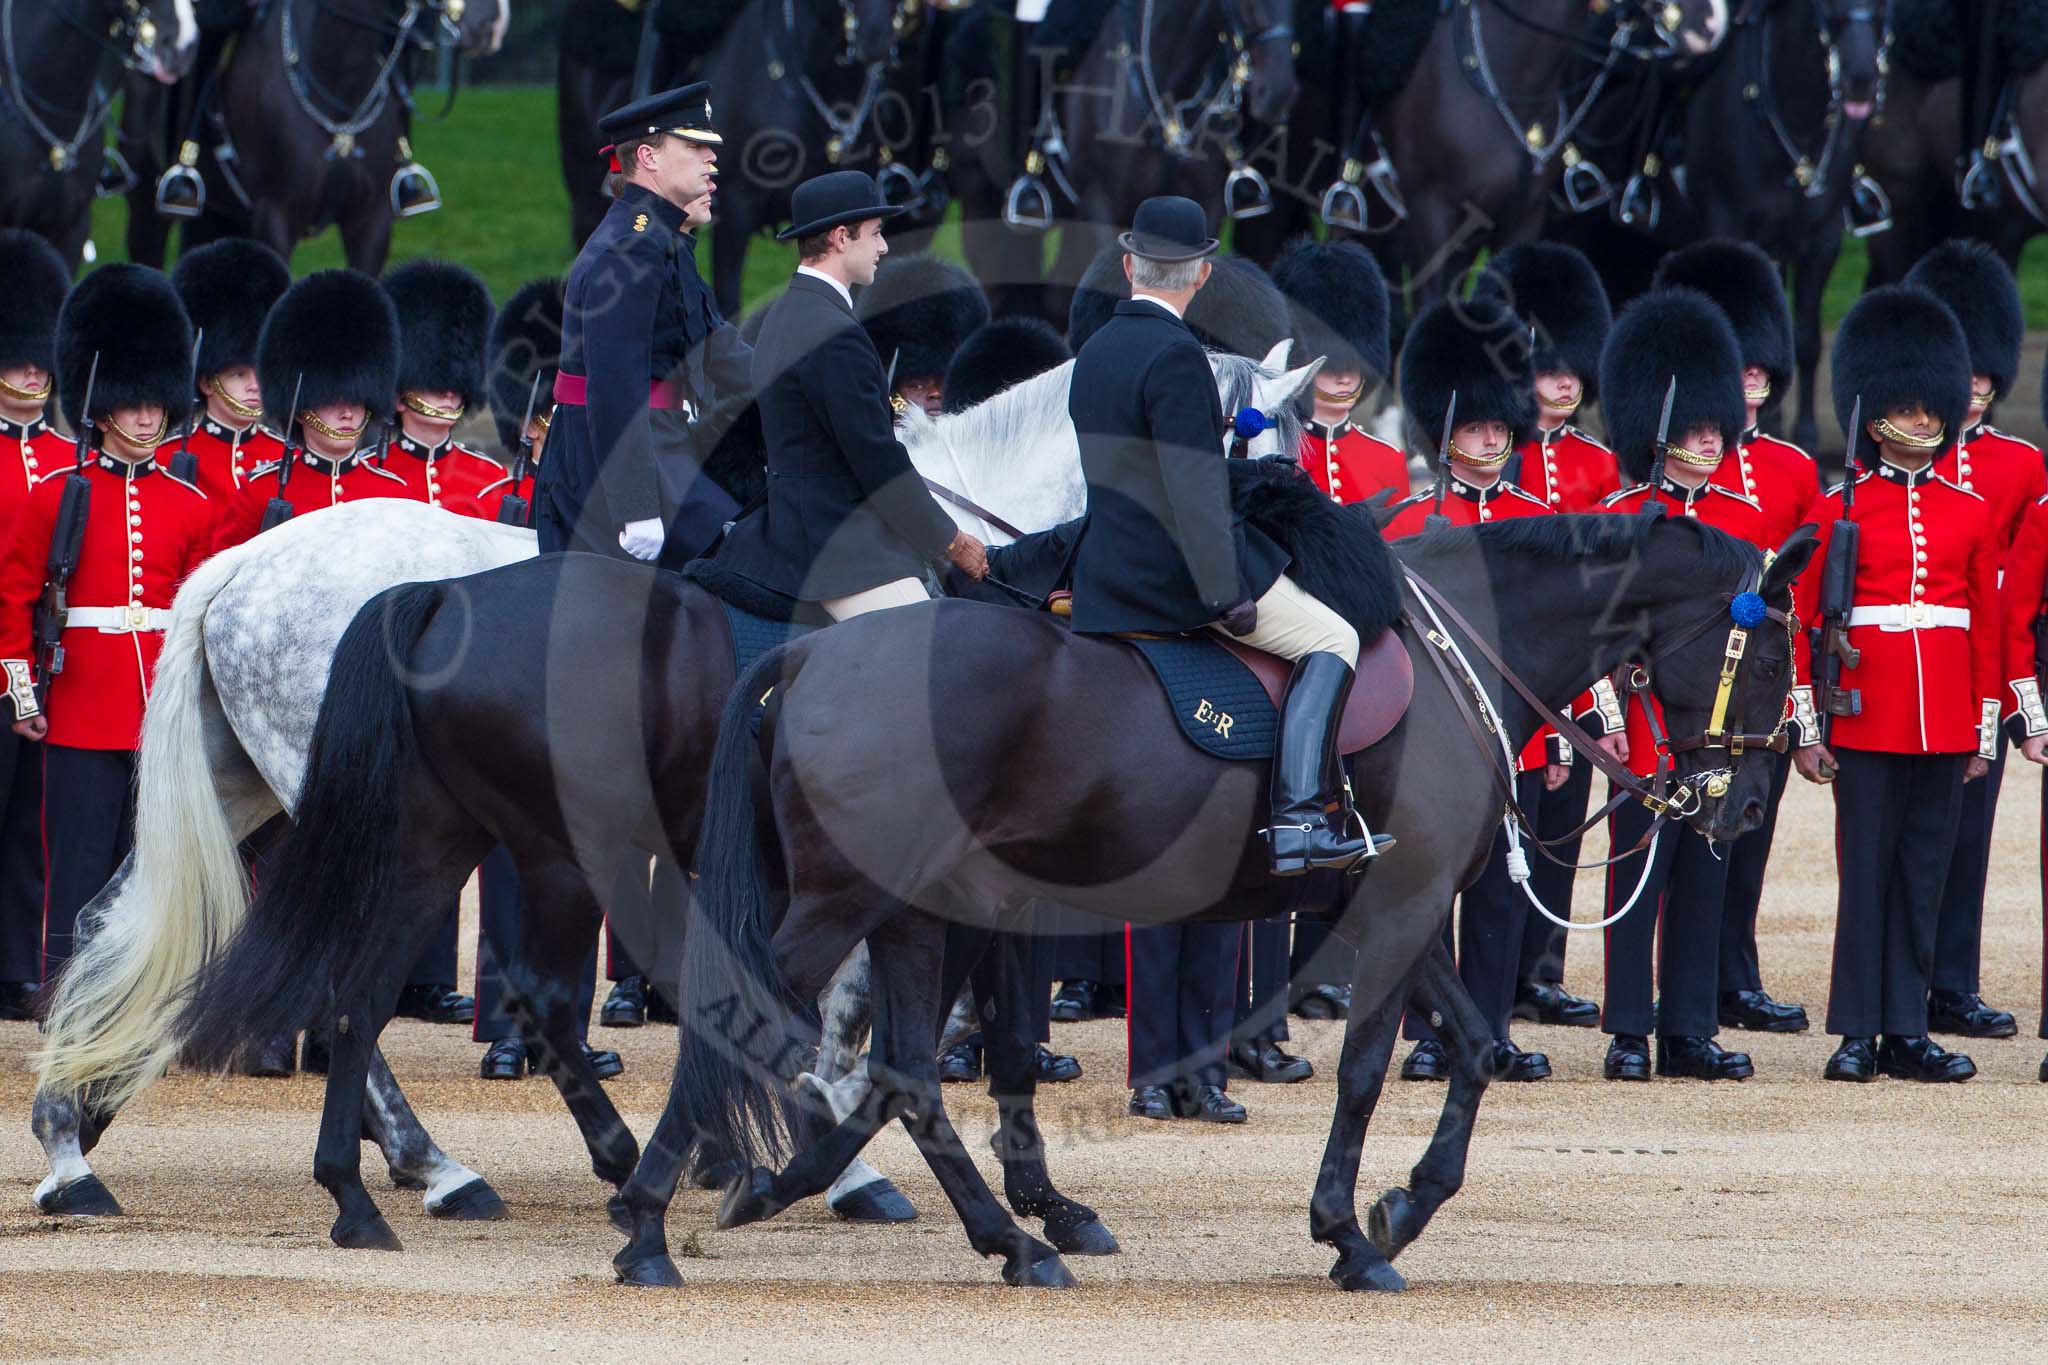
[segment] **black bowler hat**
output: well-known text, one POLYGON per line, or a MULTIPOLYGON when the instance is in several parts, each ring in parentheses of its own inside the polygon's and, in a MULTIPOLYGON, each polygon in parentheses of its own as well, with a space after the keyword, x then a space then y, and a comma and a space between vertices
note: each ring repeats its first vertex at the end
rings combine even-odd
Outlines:
POLYGON ((599 120, 598 128, 613 144, 659 134, 667 134, 709 146, 722 145, 722 137, 714 130, 709 98, 711 87, 709 81, 696 83, 647 96, 608 113, 599 120))
POLYGON ((1206 256, 1217 250, 1218 239, 1208 235, 1206 214, 1195 201, 1181 196, 1156 196, 1142 201, 1136 211, 1131 230, 1119 235, 1119 243, 1127 253, 1162 262, 1178 262, 1206 256))
POLYGON ((893 206, 885 203, 873 177, 862 171, 849 169, 821 174, 798 185, 791 195, 792 225, 776 234, 777 240, 791 240, 827 231, 836 226, 875 219, 888 219, 907 211, 908 205, 893 206))

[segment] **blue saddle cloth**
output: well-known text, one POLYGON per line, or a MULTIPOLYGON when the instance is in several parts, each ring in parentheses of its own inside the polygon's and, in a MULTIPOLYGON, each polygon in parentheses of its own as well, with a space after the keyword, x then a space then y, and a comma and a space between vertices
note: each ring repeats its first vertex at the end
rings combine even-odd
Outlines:
MULTIPOLYGON (((777 621, 747 612, 721 599, 733 641, 736 674, 744 674, 751 665, 770 650, 810 633, 820 627, 789 621, 777 621)), ((757 702, 751 714, 750 728, 758 735, 765 707, 757 702)))
POLYGON ((1238 761, 1265 761, 1271 759, 1279 726, 1278 712, 1256 675, 1218 642, 1203 636, 1125 639, 1136 648, 1157 675, 1183 735, 1200 750, 1219 758, 1238 761))

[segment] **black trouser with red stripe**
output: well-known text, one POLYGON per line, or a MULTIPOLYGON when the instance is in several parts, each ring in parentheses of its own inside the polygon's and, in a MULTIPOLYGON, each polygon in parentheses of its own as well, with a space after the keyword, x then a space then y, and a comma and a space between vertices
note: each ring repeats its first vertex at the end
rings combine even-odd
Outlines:
POLYGON ((1233 923, 1127 925, 1129 1084, 1134 1088, 1176 1083, 1224 1085, 1225 1054, 1233 1022, 1240 926, 1233 923))
MULTIPOLYGON (((1507 870, 1507 840, 1497 827, 1484 867, 1476 880, 1461 893, 1455 941, 1448 918, 1444 928, 1445 943, 1455 954, 1461 979, 1498 1040, 1509 1038, 1509 1025, 1528 920, 1537 919, 1522 888, 1513 882, 1507 870)), ((1516 782, 1516 800, 1526 811, 1544 796, 1541 770, 1520 775, 1516 782)), ((1423 1018, 1410 1014, 1404 1018, 1404 1035, 1416 1041, 1436 1037, 1423 1018)))
POLYGON ((0 727, 0 982, 26 983, 41 980, 41 943, 44 912, 44 860, 42 830, 43 747, 14 733, 10 727, 0 727))
POLYGON ((1291 916, 1285 914, 1243 924, 1236 977, 1233 1040, 1259 1048, 1290 1038, 1287 1022, 1289 995, 1290 963, 1289 937, 1291 916))
POLYGON ((79 912, 108 882, 133 845, 135 752, 77 748, 44 744, 43 842, 48 872, 43 918, 42 981, 52 982, 73 951, 79 912))
MULTIPOLYGON (((1718 1031, 1718 969, 1727 866, 1703 836, 1675 819, 1666 821, 1653 848, 1624 857, 1607 869, 1606 916, 1612 916, 1643 883, 1630 912, 1605 930, 1606 980, 1602 1030, 1614 1036, 1711 1037, 1718 1031), (1653 851, 1656 859, 1644 881, 1644 859, 1653 851), (1653 945, 1657 969, 1652 977, 1653 945)), ((1631 849, 1655 819, 1646 807, 1631 800, 1608 817, 1612 849, 1631 849)))
MULTIPOLYGON (((1534 805, 1523 804, 1534 820, 1538 838, 1547 843, 1561 839, 1587 818, 1594 767, 1581 756, 1570 766, 1570 776, 1556 792, 1540 791, 1534 805)), ((1561 986, 1570 932, 1532 910, 1525 918, 1517 978, 1561 986)), ((1550 848, 1557 861, 1530 849, 1531 891, 1553 912, 1568 919, 1576 874, 1574 867, 1557 865, 1578 863, 1581 839, 1577 836, 1550 848)))
POLYGON ((1988 775, 1963 786, 1955 844, 1942 886, 1936 932, 1931 987, 1935 990, 1977 994, 1981 987, 1980 972, 1984 905, 1997 800, 2004 770, 2007 747, 2002 733, 1988 775))
POLYGON ((1967 754, 1897 754, 1833 747, 1838 769, 1835 782, 1838 907, 1826 1032, 1842 1037, 1921 1036, 1928 1032, 1927 995, 1931 978, 1943 878, 1947 875, 1959 820, 1967 754))
POLYGON ((1762 990, 1756 930, 1760 901, 1779 811, 1791 767, 1789 755, 1773 755, 1773 766, 1763 825, 1737 839, 1727 852, 1726 894, 1722 923, 1719 962, 1719 988, 1722 993, 1762 990))

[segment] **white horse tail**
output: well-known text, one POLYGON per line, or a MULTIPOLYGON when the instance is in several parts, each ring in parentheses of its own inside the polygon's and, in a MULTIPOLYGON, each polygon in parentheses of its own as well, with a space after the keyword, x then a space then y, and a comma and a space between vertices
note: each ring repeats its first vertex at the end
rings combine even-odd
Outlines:
POLYGON ((156 668, 138 755, 135 843, 126 881, 119 876, 84 911, 84 942, 67 964, 54 994, 43 1046, 35 1057, 41 1087, 63 1093, 92 1089, 96 1107, 119 1106, 164 1073, 177 1054, 170 1024, 187 984, 246 917, 250 888, 210 765, 204 706, 209 690, 203 621, 210 604, 232 579, 242 554, 232 549, 205 562, 180 589, 156 668))

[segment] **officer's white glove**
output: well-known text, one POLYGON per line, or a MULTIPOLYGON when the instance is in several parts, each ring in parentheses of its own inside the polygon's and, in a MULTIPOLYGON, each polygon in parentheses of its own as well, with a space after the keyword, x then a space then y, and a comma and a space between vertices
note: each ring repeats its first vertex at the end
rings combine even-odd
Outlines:
POLYGON ((619 535, 619 543, 626 552, 635 558, 644 561, 653 561, 662 549, 665 537, 664 525, 658 517, 626 523, 619 535))

